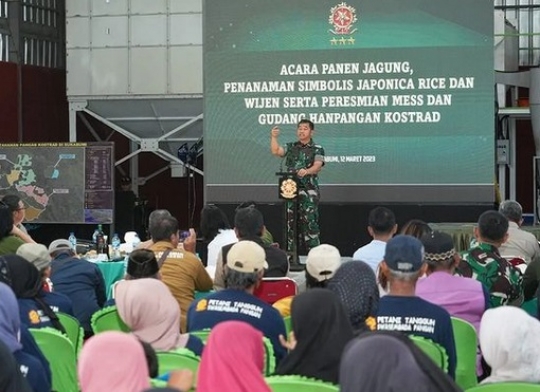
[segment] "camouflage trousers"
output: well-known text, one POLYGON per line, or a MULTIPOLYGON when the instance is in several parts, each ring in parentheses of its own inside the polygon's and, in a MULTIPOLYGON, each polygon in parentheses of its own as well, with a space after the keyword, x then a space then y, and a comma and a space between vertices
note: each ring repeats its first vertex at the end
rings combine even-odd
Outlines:
POLYGON ((318 210, 319 194, 318 190, 311 190, 299 189, 298 200, 294 202, 290 201, 286 201, 287 245, 287 252, 297 251, 299 246, 304 245, 306 252, 320 244, 319 236, 320 232, 319 227, 319 215, 318 210), (294 238, 295 230, 294 231, 295 218, 295 203, 297 203, 296 210, 296 229, 297 239, 294 238))

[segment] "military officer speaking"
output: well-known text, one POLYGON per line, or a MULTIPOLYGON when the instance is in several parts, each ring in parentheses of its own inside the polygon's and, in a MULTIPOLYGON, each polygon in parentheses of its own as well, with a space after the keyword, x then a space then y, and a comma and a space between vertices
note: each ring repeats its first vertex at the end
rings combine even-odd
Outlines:
MULTIPOLYGON (((310 120, 304 119, 298 123, 296 132, 298 141, 287 143, 283 148, 279 143, 278 138, 281 130, 276 126, 271 129, 271 141, 270 145, 272 154, 281 157, 285 157, 286 171, 296 173, 299 188, 298 193, 297 225, 299 238, 299 245, 304 245, 307 251, 320 244, 319 235, 319 223, 318 204, 320 196, 318 179, 318 175, 324 164, 324 150, 322 146, 314 144, 312 137, 314 132, 314 124, 310 120)), ((287 217, 287 252, 293 251, 296 246, 293 227, 294 221, 294 201, 286 201, 287 217)))

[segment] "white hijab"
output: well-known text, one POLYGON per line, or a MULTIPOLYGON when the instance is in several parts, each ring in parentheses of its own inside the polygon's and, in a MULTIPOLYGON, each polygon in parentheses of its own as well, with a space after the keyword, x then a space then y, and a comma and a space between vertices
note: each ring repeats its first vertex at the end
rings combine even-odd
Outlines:
POLYGON ((492 375, 485 379, 482 384, 488 383, 511 382, 540 383, 540 356, 538 352, 540 345, 540 321, 532 317, 523 310, 512 306, 503 306, 487 310, 482 317, 479 338, 482 352, 486 361, 492 368, 492 375))

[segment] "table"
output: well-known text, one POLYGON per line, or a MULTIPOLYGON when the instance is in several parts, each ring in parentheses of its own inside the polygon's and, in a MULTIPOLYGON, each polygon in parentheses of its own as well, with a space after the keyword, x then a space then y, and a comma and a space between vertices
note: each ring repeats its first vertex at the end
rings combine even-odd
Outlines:
POLYGON ((111 297, 112 286, 118 281, 124 279, 126 267, 126 261, 105 262, 97 261, 95 263, 101 271, 103 275, 106 289, 107 299, 110 299, 111 297))
MULTIPOLYGON (((474 238, 474 228, 478 225, 475 223, 429 223, 430 227, 434 230, 436 230, 450 234, 453 239, 455 248, 459 252, 469 250, 471 240, 474 238)), ((536 238, 540 240, 540 226, 522 226, 521 229, 528 232, 532 233, 536 238)))

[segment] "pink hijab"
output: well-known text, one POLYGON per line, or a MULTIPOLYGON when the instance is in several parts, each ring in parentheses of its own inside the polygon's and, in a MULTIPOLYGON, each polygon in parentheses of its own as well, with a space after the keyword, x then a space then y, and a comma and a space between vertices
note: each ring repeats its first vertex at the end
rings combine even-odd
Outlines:
POLYGON ((213 392, 218 390, 222 392, 271 392, 270 388, 265 382, 262 374, 264 362, 263 334, 247 323, 239 321, 226 321, 220 323, 212 329, 209 339, 204 349, 198 373, 198 379, 197 392, 213 392))
POLYGON ((78 361, 78 374, 82 392, 125 392, 142 391, 150 387, 149 372, 143 348, 140 342, 132 335, 119 332, 103 332, 89 339, 84 346, 78 361))
POLYGON ((148 343, 157 351, 169 351, 186 346, 189 334, 180 335, 180 307, 168 288, 162 281, 150 278, 120 281, 116 288, 116 304, 120 317, 138 338, 148 343))

